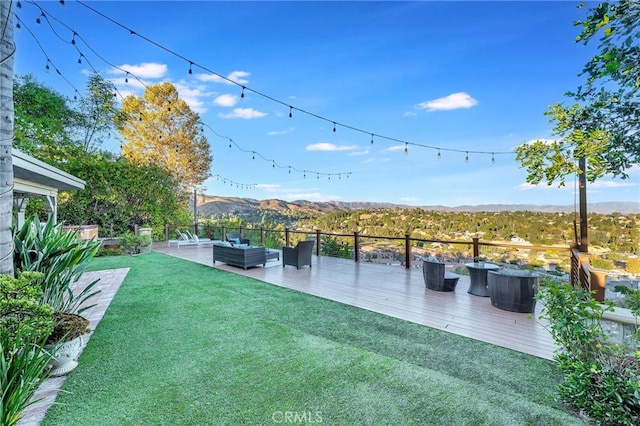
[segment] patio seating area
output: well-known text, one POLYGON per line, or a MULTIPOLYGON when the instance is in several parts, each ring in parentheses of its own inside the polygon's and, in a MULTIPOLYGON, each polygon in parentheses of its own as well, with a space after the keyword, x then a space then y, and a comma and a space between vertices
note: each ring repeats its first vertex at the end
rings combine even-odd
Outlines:
POLYGON ((542 306, 539 302, 531 318, 529 314, 505 311, 492 307, 489 297, 478 297, 468 293, 470 281, 468 276, 460 276, 456 291, 442 292, 426 289, 421 268, 406 269, 399 267, 368 263, 356 263, 352 260, 313 255, 313 268, 282 268, 280 262, 268 262, 265 268, 253 268, 245 270, 224 264, 213 264, 211 247, 188 246, 179 250, 175 247, 167 247, 166 243, 156 243, 152 250, 207 265, 276 285, 434 328, 546 359, 552 359, 555 345, 549 332, 545 327, 546 323, 538 318, 542 306))

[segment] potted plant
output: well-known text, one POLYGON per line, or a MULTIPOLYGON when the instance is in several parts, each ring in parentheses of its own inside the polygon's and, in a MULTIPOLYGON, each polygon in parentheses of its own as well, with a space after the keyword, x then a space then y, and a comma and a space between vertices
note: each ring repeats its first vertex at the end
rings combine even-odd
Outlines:
POLYGON ((63 375, 73 370, 78 365, 77 360, 83 344, 82 336, 90 332, 88 320, 80 315, 76 314, 60 312, 53 313, 53 330, 47 340, 45 348, 51 351, 53 357, 50 363, 50 374, 53 376, 63 375))

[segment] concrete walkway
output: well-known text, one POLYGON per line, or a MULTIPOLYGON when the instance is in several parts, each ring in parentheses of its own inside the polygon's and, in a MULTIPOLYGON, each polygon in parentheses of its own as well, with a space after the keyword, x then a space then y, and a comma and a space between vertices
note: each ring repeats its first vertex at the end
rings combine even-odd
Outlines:
MULTIPOLYGON (((128 272, 129 268, 116 269, 90 272, 84 273, 81 278, 76 284, 74 290, 80 291, 90 283, 98 279, 100 279, 94 288, 102 291, 91 299, 86 302, 89 304, 97 304, 89 310, 84 311, 82 315, 90 321, 90 325, 91 333, 87 334, 83 340, 82 351, 102 318, 128 272)), ((35 394, 32 400, 38 401, 27 408, 17 426, 38 426, 44 417, 46 412, 54 402, 65 381, 67 376, 60 376, 47 378, 35 394)))

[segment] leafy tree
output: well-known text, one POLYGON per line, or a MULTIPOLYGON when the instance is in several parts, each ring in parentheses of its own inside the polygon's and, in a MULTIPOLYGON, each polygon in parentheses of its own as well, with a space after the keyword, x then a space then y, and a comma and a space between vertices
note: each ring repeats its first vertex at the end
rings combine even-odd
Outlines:
POLYGON ((586 19, 575 23, 583 28, 576 41, 586 44, 598 37, 599 43, 599 53, 586 64, 582 72, 587 78, 586 84, 566 95, 575 102, 570 105, 554 104, 547 113, 555 124, 554 133, 561 139, 554 142, 537 141, 531 144, 524 144, 517 148, 517 159, 528 171, 527 182, 538 183, 543 180, 550 184, 557 180, 563 186, 565 176, 578 172, 575 159, 587 159, 586 179, 592 182, 608 174, 628 178, 626 170, 635 164, 640 163, 640 107, 638 96, 640 85, 640 47, 637 42, 640 37, 640 4, 635 0, 623 0, 615 3, 602 3, 590 10, 586 19))
POLYGON ((151 85, 146 88, 143 97, 129 96, 124 99, 122 107, 116 118, 116 127, 126 141, 122 148, 125 157, 138 164, 154 164, 166 168, 185 189, 202 183, 209 175, 209 170, 212 159, 208 142, 200 131, 199 117, 178 95, 177 89, 171 83, 166 82, 155 85, 151 85))
POLYGON ((87 96, 83 96, 79 101, 78 105, 77 142, 85 152, 95 152, 101 145, 104 139, 114 127, 114 118, 117 110, 113 94, 114 90, 113 84, 105 80, 98 74, 94 73, 89 78, 87 85, 87 96))
POLYGON ((80 224, 89 223, 98 224, 107 234, 116 235, 133 229, 135 225, 146 225, 160 227, 166 222, 178 221, 185 209, 186 200, 179 190, 177 183, 166 170, 153 164, 141 165, 132 163, 125 158, 117 158, 111 154, 102 152, 95 154, 84 154, 69 161, 64 169, 86 181, 85 190, 65 194, 61 197, 58 211, 60 219, 71 223, 80 224))
POLYGON ((17 77, 13 83, 15 116, 15 137, 14 146, 27 153, 50 163, 59 163, 62 157, 67 156, 63 153, 73 145, 70 135, 71 129, 76 125, 77 115, 73 109, 68 106, 68 99, 51 89, 36 81, 32 74, 21 77, 17 77))

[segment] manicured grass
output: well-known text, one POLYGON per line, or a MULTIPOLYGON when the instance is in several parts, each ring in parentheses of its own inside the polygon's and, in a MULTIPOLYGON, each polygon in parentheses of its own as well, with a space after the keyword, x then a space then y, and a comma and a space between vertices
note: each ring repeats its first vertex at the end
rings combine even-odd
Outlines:
POLYGON ((555 400, 555 389, 560 373, 555 363, 432 329, 278 287, 161 254, 149 253, 139 257, 96 258, 90 267, 95 270, 131 266, 131 270, 80 359, 80 366, 71 373, 55 406, 51 408, 42 425, 158 425, 287 424, 286 419, 326 424, 509 425, 581 424, 576 418, 561 410, 555 400))

